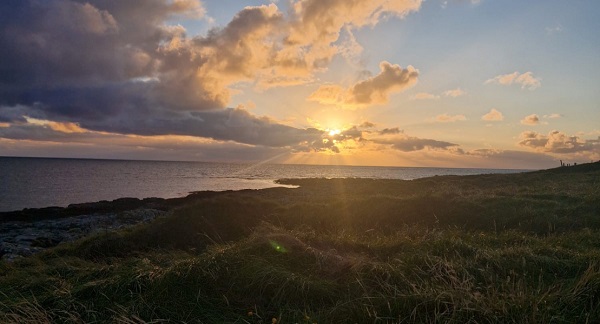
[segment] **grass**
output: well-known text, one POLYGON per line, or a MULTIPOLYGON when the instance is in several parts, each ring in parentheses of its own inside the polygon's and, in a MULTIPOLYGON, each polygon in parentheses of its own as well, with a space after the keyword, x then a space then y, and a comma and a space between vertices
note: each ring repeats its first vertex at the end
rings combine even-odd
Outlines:
POLYGON ((299 179, 281 181, 302 186, 297 189, 277 188, 215 195, 175 209, 167 217, 124 231, 107 233, 55 248, 13 263, 0 263, 0 322, 16 323, 61 322, 109 322, 132 323, 158 322, 205 323, 272 323, 274 317, 278 323, 385 323, 418 322, 482 323, 499 322, 587 323, 600 322, 600 163, 523 174, 436 177, 411 181, 355 179, 299 179))

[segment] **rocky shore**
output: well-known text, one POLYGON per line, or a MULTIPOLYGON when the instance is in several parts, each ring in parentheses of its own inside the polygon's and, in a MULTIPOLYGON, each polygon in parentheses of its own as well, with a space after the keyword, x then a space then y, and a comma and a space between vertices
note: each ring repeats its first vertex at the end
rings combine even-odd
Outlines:
POLYGON ((33 254, 65 242, 70 242, 89 235, 128 227, 138 224, 151 221, 156 218, 165 215, 166 211, 154 209, 138 209, 115 213, 110 213, 74 216, 56 219, 40 220, 31 222, 19 221, 11 221, 0 223, 0 259, 10 261, 33 254))
POLYGON ((149 222, 156 218, 164 215, 174 208, 191 202, 215 197, 229 192, 217 192, 206 191, 193 193, 185 197, 169 199, 155 198, 140 199, 134 198, 123 198, 110 201, 103 201, 91 203, 73 204, 66 207, 51 207, 35 209, 24 209, 20 211, 6 212, 0 212, 0 260, 11 261, 17 258, 25 257, 62 243, 74 241, 89 235, 114 230, 121 229, 145 222, 149 222))

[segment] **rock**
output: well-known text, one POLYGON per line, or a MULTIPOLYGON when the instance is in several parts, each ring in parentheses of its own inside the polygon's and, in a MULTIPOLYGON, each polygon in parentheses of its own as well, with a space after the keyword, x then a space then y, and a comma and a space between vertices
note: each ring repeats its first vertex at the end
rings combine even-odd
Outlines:
MULTIPOLYGON (((0 259, 10 261, 20 257, 27 256, 57 245, 63 242, 74 241, 91 234, 125 228, 138 224, 151 221, 157 217, 165 215, 166 211, 155 209, 138 209, 107 213, 74 216, 51 219, 41 219, 29 222, 6 222, 0 223, 0 259)), ((129 207, 140 200, 134 199, 123 199, 118 202, 129 207)))
POLYGON ((53 247, 59 244, 62 241, 53 238, 45 237, 37 237, 36 239, 31 242, 31 247, 48 248, 53 247))
MULTIPOLYGON (((16 236, 14 239, 15 243, 20 244, 29 244, 36 239, 36 236, 28 233, 27 233, 16 236)), ((26 231, 29 232, 31 231, 26 231)))

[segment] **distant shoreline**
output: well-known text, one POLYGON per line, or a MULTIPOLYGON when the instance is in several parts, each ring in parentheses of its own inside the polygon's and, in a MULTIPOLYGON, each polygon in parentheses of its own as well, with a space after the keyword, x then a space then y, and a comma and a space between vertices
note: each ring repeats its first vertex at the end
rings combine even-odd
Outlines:
MULTIPOLYGON (((315 178, 285 178, 273 180, 274 183, 281 186, 275 186, 256 189, 214 190, 202 190, 190 192, 186 195, 171 198, 153 197, 140 198, 128 197, 123 197, 111 200, 101 200, 93 202, 79 203, 72 203, 64 207, 58 206, 37 207, 6 211, 0 211, 0 222, 9 221, 31 221, 35 220, 77 216, 87 214, 125 211, 141 208, 151 208, 161 210, 166 210, 198 200, 223 194, 229 194, 235 192, 242 192, 250 190, 266 190, 276 188, 285 188, 298 187, 299 183, 316 182, 324 180, 341 179, 352 179, 369 181, 374 180, 399 181, 408 181, 400 179, 356 178, 337 178, 317 177, 315 178)), ((567 171, 574 167, 579 166, 578 170, 587 165, 597 165, 600 161, 595 163, 581 164, 573 166, 566 166, 544 170, 520 170, 514 173, 542 172, 552 170, 567 171)), ((464 177, 469 176, 483 176, 499 173, 481 173, 483 174, 465 175, 445 175, 450 176, 464 177)), ((435 175, 430 177, 417 178, 422 180, 426 180, 430 178, 434 179, 439 176, 435 175)))
POLYGON ((183 160, 148 160, 128 159, 106 158, 68 157, 41 157, 11 156, 4 156, 0 155, 0 158, 29 159, 69 160, 94 161, 133 162, 182 163, 191 163, 206 164, 221 163, 239 165, 255 165, 260 164, 284 166, 306 166, 329 167, 367 168, 387 168, 410 169, 430 169, 483 170, 519 171, 525 172, 530 171, 542 170, 545 168, 535 169, 511 168, 472 167, 460 167, 438 166, 408 166, 386 165, 348 165, 326 164, 308 164, 286 163, 268 163, 248 161, 249 162, 233 161, 229 162, 225 161, 205 161, 183 160))
POLYGON ((186 197, 190 192, 203 191, 219 191, 249 189, 260 189, 278 186, 274 180, 286 178, 339 178, 414 179, 438 175, 464 175, 498 173, 521 173, 529 170, 485 169, 375 167, 250 164, 133 161, 23 158, 0 158, 0 177, 3 181, 0 191, 0 212, 14 211, 26 208, 42 208, 50 206, 66 207, 70 204, 103 201, 110 201, 123 197, 131 197, 141 199, 149 197, 159 197, 164 199, 186 197))

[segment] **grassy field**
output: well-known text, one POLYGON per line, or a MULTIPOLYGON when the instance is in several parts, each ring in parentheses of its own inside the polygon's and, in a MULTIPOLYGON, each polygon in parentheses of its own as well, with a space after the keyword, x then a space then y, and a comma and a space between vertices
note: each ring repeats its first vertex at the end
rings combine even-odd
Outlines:
POLYGON ((0 263, 0 322, 106 322, 139 323, 150 322, 225 323, 389 323, 412 322, 488 323, 503 322, 542 323, 600 323, 600 163, 520 174, 435 177, 410 181, 354 179, 319 179, 281 180, 301 187, 297 189, 275 188, 265 190, 232 192, 207 197, 173 210, 168 216, 126 231, 107 233, 68 245, 61 245, 36 256, 9 263, 0 263))

